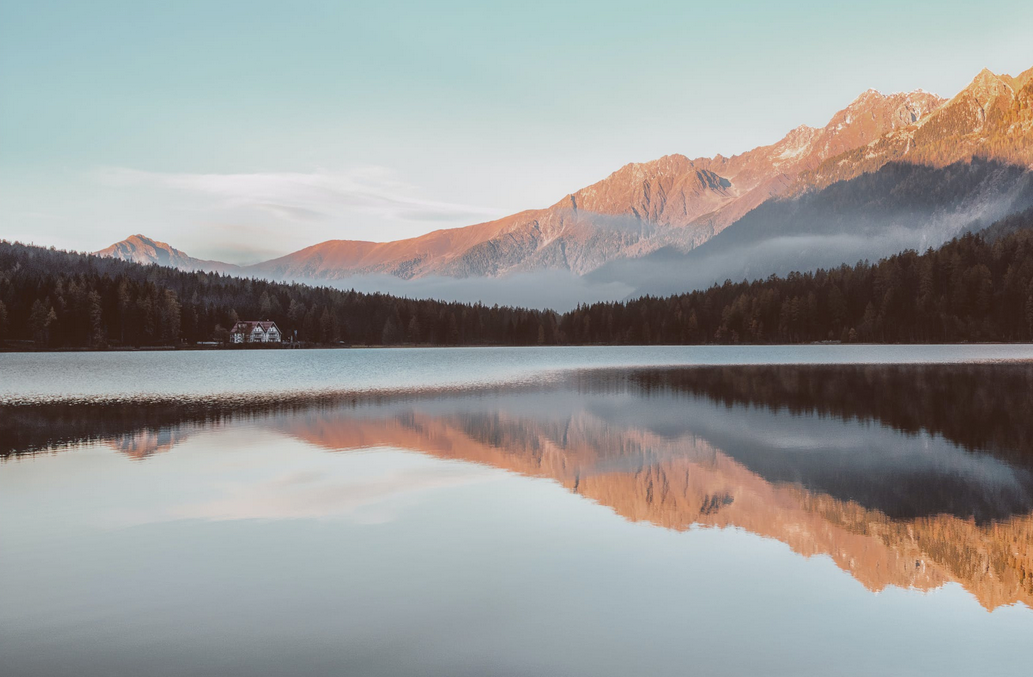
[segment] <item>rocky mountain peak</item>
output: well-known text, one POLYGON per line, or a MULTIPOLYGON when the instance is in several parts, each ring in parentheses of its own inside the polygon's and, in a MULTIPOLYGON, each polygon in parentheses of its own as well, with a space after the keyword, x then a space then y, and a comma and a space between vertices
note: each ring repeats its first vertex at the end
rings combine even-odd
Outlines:
POLYGON ((943 105, 938 114, 921 122, 923 134, 941 136, 952 134, 982 134, 995 111, 999 114, 1010 107, 1015 98, 1014 79, 1008 76, 998 76, 985 67, 964 89, 943 105))
POLYGON ((863 107, 870 104, 870 102, 883 100, 886 97, 878 90, 874 88, 869 88, 860 94, 847 106, 845 110, 863 107))
POLYGON ((910 126, 924 119, 944 104, 946 100, 939 96, 922 90, 884 94, 874 89, 869 89, 845 108, 836 113, 822 131, 821 137, 816 144, 816 159, 820 161, 862 146, 898 129, 910 126))
POLYGON ((98 253, 103 255, 144 264, 155 263, 162 265, 172 265, 175 260, 186 255, 168 244, 150 238, 141 234, 132 234, 124 240, 114 244, 98 253))
POLYGON ((848 125, 860 123, 862 117, 868 117, 878 122, 883 134, 898 127, 913 124, 943 104, 947 100, 939 96, 922 90, 884 94, 873 89, 869 89, 845 108, 834 115, 825 129, 839 131, 848 125))
POLYGON ((1014 91, 1010 83, 1003 78, 984 68, 973 80, 955 99, 964 98, 969 98, 973 99, 984 108, 992 104, 998 97, 1005 96, 1009 99, 1014 95, 1014 91))
POLYGON ((1027 70, 1014 77, 1007 75, 1002 75, 1001 79, 1008 83, 1016 93, 1022 90, 1033 81, 1033 67, 1027 70))
POLYGON ((203 260, 192 257, 170 245, 141 234, 133 234, 125 239, 97 252, 97 255, 143 264, 152 264, 176 268, 189 271, 201 270, 212 272, 230 272, 238 269, 236 265, 213 261, 203 260))
POLYGON ((597 214, 643 218, 658 223, 680 222, 710 210, 726 197, 730 182, 710 169, 706 163, 699 163, 679 154, 671 154, 649 162, 628 164, 601 181, 575 192, 556 206, 572 205, 576 209, 597 214))

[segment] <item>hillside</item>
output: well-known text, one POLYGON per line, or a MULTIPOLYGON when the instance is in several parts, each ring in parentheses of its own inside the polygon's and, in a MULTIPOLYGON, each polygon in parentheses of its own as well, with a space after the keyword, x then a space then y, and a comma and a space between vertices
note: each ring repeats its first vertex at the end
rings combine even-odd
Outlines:
POLYGON ((199 271, 226 273, 235 273, 240 271, 240 267, 232 264, 194 258, 164 242, 159 242, 138 233, 95 253, 100 256, 143 264, 152 264, 169 267, 188 272, 199 271))
POLYGON ((987 236, 969 234, 921 254, 909 250, 872 264, 866 262, 740 283, 725 282, 702 291, 661 298, 647 296, 622 303, 599 303, 565 314, 563 326, 574 343, 604 342, 623 331, 622 342, 666 344, 705 343, 806 343, 829 340, 849 342, 894 343, 946 343, 964 341, 1033 341, 1033 208, 987 229, 987 236))
POLYGON ((684 254, 671 247, 638 260, 616 261, 588 275, 590 280, 601 283, 618 280, 634 287, 637 294, 664 295, 708 287, 723 280, 751 280, 884 257, 908 249, 923 250, 938 246, 956 236, 982 228, 1033 205, 1033 171, 999 162, 978 159, 941 167, 894 162, 874 171, 793 197, 767 201, 699 247, 684 254))
POLYGON ((968 235, 920 255, 911 250, 873 264, 867 263, 720 286, 675 296, 582 306, 567 313, 429 301, 183 271, 0 242, 0 337, 9 348, 34 349, 175 346, 226 338, 226 330, 239 319, 272 319, 288 335, 313 344, 416 345, 486 345, 800 343, 828 340, 882 342, 1033 341, 1033 213, 1032 209, 990 227, 988 236, 968 235))

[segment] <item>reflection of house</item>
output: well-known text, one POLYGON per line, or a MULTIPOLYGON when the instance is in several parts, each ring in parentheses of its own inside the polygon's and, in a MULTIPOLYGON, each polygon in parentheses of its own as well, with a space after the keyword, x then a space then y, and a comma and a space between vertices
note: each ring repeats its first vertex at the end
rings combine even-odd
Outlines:
POLYGON ((231 339, 233 343, 256 343, 281 342, 281 333, 275 322, 269 321, 238 321, 231 330, 231 339))

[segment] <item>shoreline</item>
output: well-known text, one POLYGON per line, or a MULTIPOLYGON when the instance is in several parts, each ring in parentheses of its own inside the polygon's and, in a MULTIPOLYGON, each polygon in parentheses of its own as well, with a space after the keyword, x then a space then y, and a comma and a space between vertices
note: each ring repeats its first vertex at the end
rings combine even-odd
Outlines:
POLYGON ((303 350, 364 350, 486 348, 593 348, 599 347, 622 348, 728 347, 733 348, 831 346, 1011 346, 1033 345, 1033 342, 1015 341, 967 341, 932 343, 914 342, 864 342, 818 341, 794 343, 662 343, 640 344, 606 343, 575 343, 531 345, 519 344, 471 344, 453 345, 431 344, 332 344, 284 345, 277 346, 260 344, 239 346, 223 345, 205 345, 114 347, 97 348, 77 347, 47 348, 0 346, 0 354, 57 353, 135 353, 223 351, 227 352, 248 351, 303 350))

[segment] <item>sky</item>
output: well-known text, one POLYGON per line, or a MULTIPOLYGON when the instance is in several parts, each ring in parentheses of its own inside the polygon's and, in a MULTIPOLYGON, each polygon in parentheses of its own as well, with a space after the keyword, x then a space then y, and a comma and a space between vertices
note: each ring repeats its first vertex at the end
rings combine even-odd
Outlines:
POLYGON ((692 157, 738 153, 776 140, 800 124, 820 126, 868 87, 890 92, 920 88, 950 97, 984 68, 1014 75, 1033 66, 1033 3, 1028 2, 691 2, 474 2, 214 1, 0 0, 0 238, 93 251, 137 232, 168 242, 194 256, 246 264, 329 239, 393 240, 548 205, 630 163, 678 152, 692 157))

